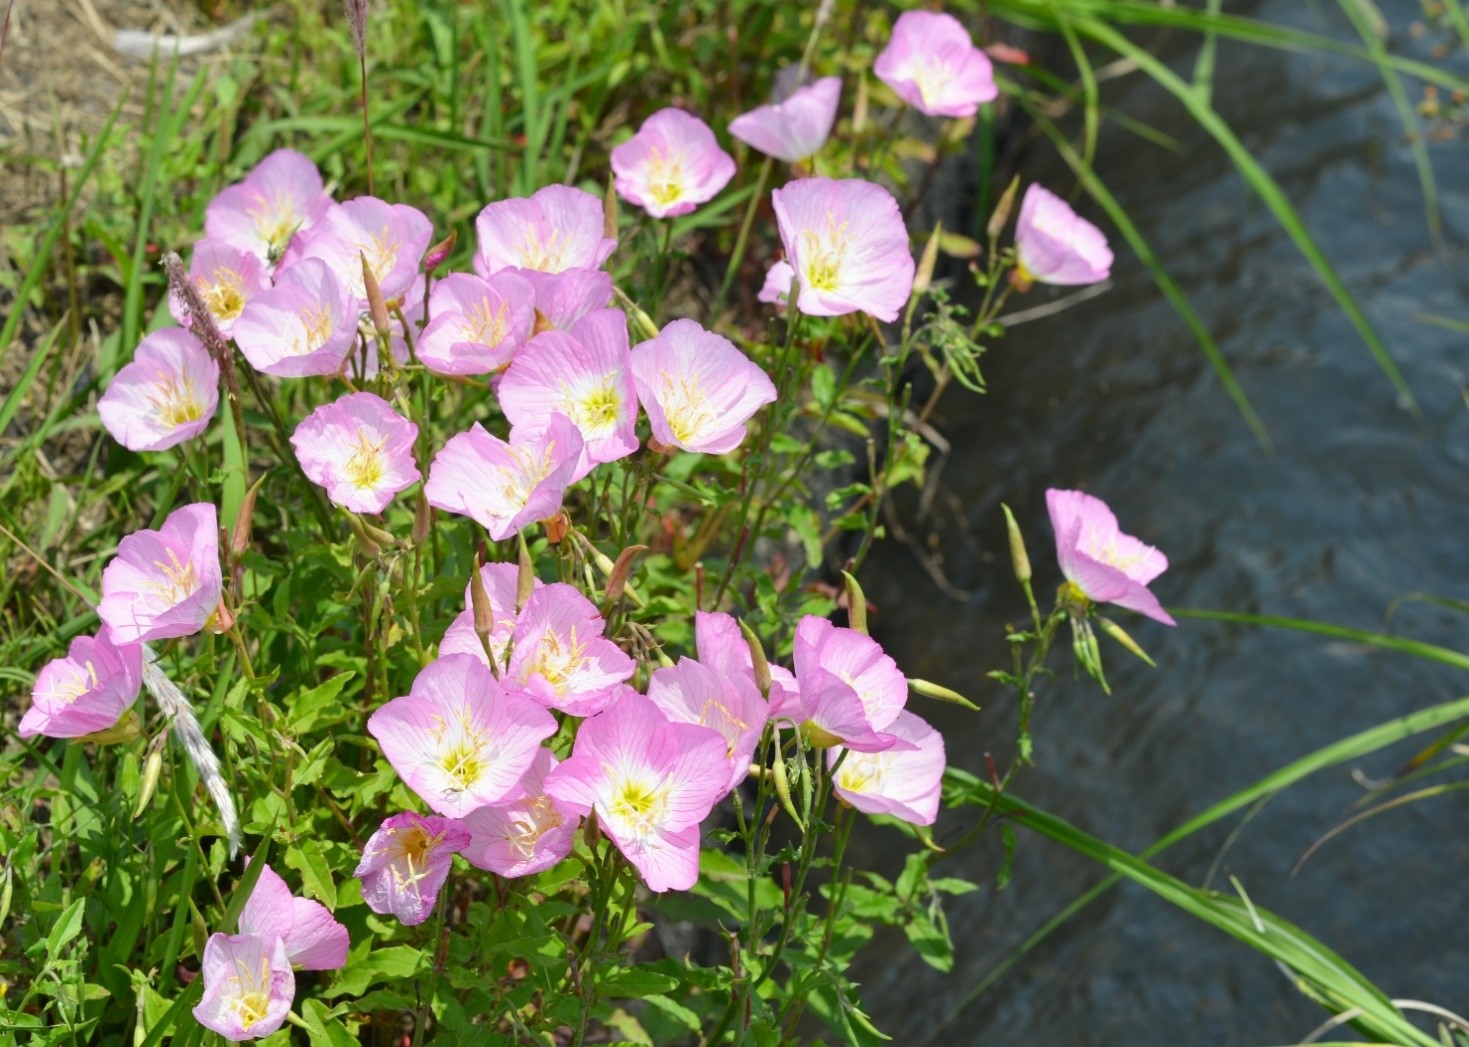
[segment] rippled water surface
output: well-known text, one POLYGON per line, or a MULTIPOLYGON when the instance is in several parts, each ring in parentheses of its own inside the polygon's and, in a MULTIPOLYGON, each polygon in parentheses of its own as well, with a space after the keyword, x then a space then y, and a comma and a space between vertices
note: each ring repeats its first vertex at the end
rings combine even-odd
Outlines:
MULTIPOLYGON (((1298 616, 1378 629, 1395 598, 1412 591, 1466 596, 1469 424, 1462 402, 1469 337, 1420 323, 1422 312, 1469 318, 1469 132, 1432 148, 1447 232, 1443 249, 1431 245, 1409 150, 1376 71, 1354 63, 1223 46, 1215 103, 1288 193, 1397 358, 1425 413, 1420 424, 1402 407, 1352 327, 1298 253, 1220 154, 1165 96, 1136 76, 1109 85, 1107 101, 1180 137, 1186 149, 1176 156, 1108 127, 1097 165, 1210 326, 1277 443, 1274 457, 1264 457, 1178 318, 1124 245, 1110 292, 1057 318, 1016 329, 988 359, 989 396, 947 399, 942 428, 955 444, 931 521, 947 580, 970 594, 961 601, 942 594, 910 552, 892 542, 864 572, 879 637, 908 673, 943 681, 976 697, 990 711, 966 717, 930 703, 919 711, 944 726, 953 763, 980 772, 984 750, 1007 751, 1011 700, 983 677, 1007 658, 1001 626, 1024 615, 1009 569, 998 502, 1008 501, 1024 524, 1043 597, 1058 581, 1042 494, 1047 486, 1086 488, 1111 503, 1126 529, 1164 548, 1173 566, 1153 587, 1166 604, 1298 616)), ((1325 1018, 1269 961, 1131 885, 1115 890, 1044 944, 984 996, 965 1004, 969 989, 1019 942, 1101 874, 1085 860, 1022 830, 1012 886, 993 891, 999 849, 992 843, 943 860, 938 869, 987 884, 949 905, 958 955, 952 976, 929 971, 897 941, 861 971, 873 1017, 901 1043, 1278 1044, 1298 1042, 1325 1018)), ((1038 765, 1020 778, 1017 794, 1135 852, 1186 817, 1313 749, 1406 712, 1469 693, 1469 679, 1422 662, 1297 634, 1185 621, 1176 632, 1133 617, 1126 624, 1159 661, 1151 671, 1108 646, 1112 698, 1066 674, 1044 685, 1035 723, 1038 765)), ((1321 937, 1389 992, 1469 1012, 1469 940, 1462 915, 1469 843, 1464 793, 1392 812, 1329 843, 1293 878, 1291 866, 1361 792, 1346 768, 1326 772, 1276 797, 1220 855, 1237 818, 1188 840, 1158 862, 1191 883, 1240 881, 1253 900, 1321 937)), ((1401 608, 1391 629, 1469 650, 1469 619, 1420 603, 1401 608)), ((1350 39, 1353 33, 1334 8, 1281 1, 1252 8, 1256 16, 1350 39)), ((1426 56, 1428 43, 1406 39, 1417 3, 1380 3, 1394 30, 1393 47, 1426 56)), ((1062 168, 1036 145, 1021 164, 1027 175, 1069 188, 1062 168)), ((1411 751, 1411 743, 1367 761, 1366 774, 1386 775, 1411 751)), ((939 835, 956 835, 963 820, 949 813, 939 835)), ((882 864, 889 840, 877 840, 867 858, 882 864)))

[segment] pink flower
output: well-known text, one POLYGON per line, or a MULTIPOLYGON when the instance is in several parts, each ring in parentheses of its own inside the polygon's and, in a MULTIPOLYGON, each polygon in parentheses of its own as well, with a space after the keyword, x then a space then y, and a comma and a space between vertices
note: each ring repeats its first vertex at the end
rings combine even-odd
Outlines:
MULTIPOLYGON (((753 659, 747 642, 737 622, 731 615, 721 612, 699 612, 695 616, 695 645, 698 661, 718 674, 745 677, 753 686, 755 682, 753 659)), ((799 700, 799 686, 790 670, 775 664, 767 664, 771 679, 769 699, 772 710, 799 700)))
MULTIPOLYGON (((490 602, 494 625, 489 635, 489 643, 497 666, 503 666, 505 650, 512 640, 517 622, 518 565, 513 563, 485 563, 480 568, 480 575, 490 602)), ((489 656, 475 631, 471 586, 465 585, 465 608, 448 627, 439 648, 439 655, 470 654, 489 667, 489 656)), ((533 592, 544 585, 539 579, 533 579, 533 592)))
POLYGON ((398 298, 408 293, 419 273, 421 261, 433 237, 432 223, 418 210, 406 204, 390 204, 377 198, 364 196, 333 206, 300 242, 299 261, 293 249, 292 268, 302 260, 314 258, 324 261, 362 309, 366 304, 366 293, 361 262, 365 257, 385 300, 398 298))
POLYGON ((1113 256, 1104 235, 1098 228, 1076 214, 1065 201, 1037 184, 1031 184, 1023 199, 1016 230, 1016 245, 1020 274, 1027 280, 1057 285, 1080 285, 1096 283, 1108 279, 1113 256))
POLYGON ((304 259, 280 275, 274 287, 248 303, 234 327, 233 336, 242 353, 256 370, 283 378, 335 374, 343 368, 358 339, 358 310, 355 302, 325 262, 317 259, 304 259))
POLYGON ((799 713, 793 703, 783 703, 772 714, 795 720, 818 747, 839 744, 863 751, 877 751, 893 747, 901 740, 885 732, 906 703, 909 684, 894 662, 871 637, 808 614, 798 625, 794 649, 795 677, 799 686, 799 713))
POLYGON ((471 864, 509 878, 528 876, 552 867, 571 853, 580 819, 576 812, 545 793, 545 778, 558 763, 550 750, 542 747, 522 782, 526 796, 512 802, 482 807, 466 816, 462 823, 471 836, 463 854, 471 864))
POLYGON ((602 711, 636 669, 636 663, 613 642, 602 637, 606 624, 595 606, 572 586, 556 582, 534 591, 517 618, 506 680, 542 705, 582 717, 602 711))
POLYGON ((381 513, 396 494, 421 478, 412 455, 419 428, 399 415, 386 401, 373 393, 363 392, 345 395, 332 403, 318 407, 298 425, 290 439, 306 477, 326 488, 330 501, 356 513, 381 513))
POLYGON ((529 698, 505 694, 488 668, 468 655, 449 655, 420 670, 408 696, 393 699, 370 716, 367 729, 379 742, 385 757, 407 784, 438 813, 457 818, 480 806, 514 797, 521 777, 530 766, 540 742, 556 731, 556 719, 529 698))
POLYGON ((292 895, 284 880, 266 865, 238 918, 239 933, 279 939, 284 943, 288 963, 308 970, 334 970, 345 966, 350 942, 347 930, 321 903, 292 895))
POLYGON ((361 880, 364 901, 374 913, 395 915, 403 925, 418 925, 428 919, 451 869, 453 854, 470 844, 470 832, 456 819, 405 812, 387 818, 366 844, 362 859, 353 874, 361 880))
POLYGON ((486 280, 472 274, 453 273, 436 282, 428 301, 431 319, 418 338, 416 346, 419 359, 433 372, 451 375, 472 375, 496 372, 507 366, 517 349, 530 337, 535 315, 533 287, 525 280, 507 269, 486 280))
POLYGON ((529 282, 534 289, 535 309, 535 333, 550 329, 568 331, 580 320, 592 311, 605 308, 612 298, 612 278, 607 272, 597 269, 573 268, 554 274, 541 273, 531 270, 517 270, 518 274, 529 282))
POLYGON ((777 260, 769 269, 757 297, 758 302, 782 306, 787 305, 792 283, 796 280, 796 271, 786 260, 777 260))
POLYGON ((546 273, 559 273, 571 268, 598 269, 616 247, 617 241, 603 236, 603 202, 588 192, 562 185, 549 185, 527 198, 508 199, 486 205, 475 222, 480 246, 474 262, 476 271, 486 277, 506 268, 528 269, 546 273))
POLYGON ((544 432, 511 431, 509 442, 498 439, 476 422, 469 430, 450 439, 434 458, 424 490, 430 504, 453 513, 469 516, 485 527, 494 541, 504 539, 532 522, 550 517, 560 508, 563 493, 571 481, 584 444, 577 428, 562 415, 555 415, 544 432))
POLYGON ((715 196, 735 174, 735 162, 719 145, 712 131, 703 121, 678 108, 663 108, 648 118, 632 138, 611 150, 611 159, 616 191, 627 201, 644 208, 654 218, 670 217, 689 213, 715 196))
MULTIPOLYGON (((195 243, 188 274, 190 280, 199 288, 202 299, 222 336, 230 337, 234 323, 250 300, 271 287, 265 264, 258 255, 243 250, 221 240, 205 239, 195 243)), ((175 320, 183 326, 188 326, 190 316, 174 294, 169 295, 169 309, 175 320)))
MULTIPOLYGON (((945 764, 945 752, 942 736, 918 716, 902 710, 887 729, 907 745, 878 752, 847 752, 835 774, 833 788, 839 799, 867 814, 886 814, 916 825, 931 825, 936 819, 945 764)), ((828 767, 833 767, 844 750, 835 747, 827 753, 828 767)))
POLYGON ((554 414, 562 414, 575 425, 585 442, 572 482, 583 478, 595 464, 610 462, 632 454, 639 446, 636 430, 638 401, 632 375, 626 319, 618 309, 602 309, 584 316, 569 333, 549 331, 536 335, 522 348, 502 378, 498 393, 502 410, 512 425, 532 431, 545 430, 554 414))
POLYGON ((676 666, 660 668, 653 673, 648 685, 647 696, 671 722, 691 723, 716 730, 725 740, 728 771, 726 793, 737 787, 749 773, 752 758, 771 710, 751 679, 742 674, 723 674, 692 659, 681 658, 676 666))
POLYGON ((331 197, 325 193, 319 172, 310 159, 295 150, 281 149, 266 156, 241 183, 221 191, 206 208, 205 236, 251 254, 268 263, 273 263, 283 254, 295 233, 308 229, 318 221, 332 204, 331 197))
POLYGON ((764 154, 791 163, 802 161, 818 153, 831 133, 840 100, 841 80, 837 77, 825 77, 795 90, 783 100, 762 106, 736 117, 728 126, 729 133, 764 154))
POLYGON ((281 938, 256 934, 227 935, 217 932, 207 940, 200 974, 205 982, 201 1002, 191 1012, 200 1023, 233 1043, 267 1036, 279 1029, 291 1008, 295 991, 294 976, 281 938))
POLYGON ((133 451, 162 450, 199 435, 206 429, 218 403, 219 367, 196 336, 183 328, 168 328, 148 334, 138 345, 133 360, 116 374, 98 403, 98 412, 109 433, 124 446, 133 451))
POLYGON ((737 448, 746 435, 746 422, 762 406, 776 400, 776 389, 764 371, 724 337, 708 331, 692 320, 680 319, 667 324, 659 335, 632 349, 632 369, 638 397, 649 417, 654 439, 660 444, 698 453, 722 454, 737 448))
POLYGON ((772 201, 787 259, 799 278, 798 308, 809 315, 832 316, 862 310, 885 322, 894 321, 910 296, 915 269, 908 234, 896 200, 886 189, 861 179, 806 178, 798 180, 772 192, 772 201))
POLYGON ((1085 599, 1100 603, 1111 603, 1140 613, 1168 625, 1177 625, 1146 586, 1169 566, 1166 556, 1157 549, 1121 532, 1115 515, 1101 500, 1082 492, 1049 489, 1046 494, 1048 511, 1056 534, 1058 558, 1064 577, 1085 599))
POLYGON ((54 659, 40 670, 32 692, 32 705, 19 722, 18 735, 23 738, 39 735, 56 738, 80 737, 113 726, 134 703, 139 693, 142 677, 141 645, 135 644, 115 645, 105 628, 95 637, 78 636, 72 640, 66 657, 54 659))
POLYGON ((689 889, 698 878, 699 825, 727 790, 729 775, 725 741, 716 731, 690 724, 670 723, 648 698, 628 692, 602 713, 584 721, 578 730, 572 756, 549 773, 544 786, 551 797, 581 814, 595 810, 600 828, 639 872, 653 892, 689 889))
POLYGON ((894 26, 890 42, 874 63, 873 72, 894 90, 902 100, 930 116, 967 117, 976 114, 979 104, 993 100, 998 94, 990 61, 973 43, 968 33, 957 19, 945 13, 922 11, 906 11, 900 16, 894 26))
POLYGON ((103 572, 102 597, 97 613, 108 626, 112 643, 121 644, 192 635, 205 627, 219 604, 222 588, 219 558, 217 511, 211 503, 194 503, 171 512, 159 530, 140 530, 121 539, 115 556, 103 572))

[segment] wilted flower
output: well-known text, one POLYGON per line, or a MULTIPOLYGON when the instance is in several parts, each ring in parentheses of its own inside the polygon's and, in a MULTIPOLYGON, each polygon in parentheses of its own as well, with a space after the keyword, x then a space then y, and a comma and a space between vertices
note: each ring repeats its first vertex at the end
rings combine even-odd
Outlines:
POLYGON ((772 192, 772 201, 787 259, 799 278, 798 308, 807 315, 834 316, 862 310, 886 322, 894 321, 910 296, 915 269, 906 228, 896 200, 882 187, 860 179, 802 178, 772 192))
POLYGON ((1113 256, 1104 234, 1094 225, 1077 215, 1065 201, 1036 183, 1028 187, 1023 199, 1016 230, 1016 247, 1021 279, 1056 285, 1080 285, 1096 283, 1108 279, 1113 256))
POLYGON ((691 723, 716 730, 725 740, 728 766, 727 792, 734 789, 749 774, 751 760, 771 710, 751 679, 742 674, 721 673, 693 659, 681 658, 675 666, 661 668, 652 673, 646 695, 671 722, 691 723))
POLYGON ((206 236, 256 256, 265 262, 273 263, 283 254, 295 233, 311 228, 334 202, 324 190, 320 174, 310 158, 294 150, 280 149, 266 156, 241 183, 222 190, 207 206, 205 218, 206 236))
MULTIPOLYGON (((258 255, 240 249, 221 240, 205 239, 195 243, 187 277, 199 290, 201 298, 221 335, 228 339, 235 322, 251 299, 270 288, 270 281, 265 264, 258 255)), ((179 324, 188 327, 191 313, 181 304, 176 294, 169 295, 170 312, 179 324)))
POLYGON ((281 377, 299 377, 334 374, 341 370, 357 342, 358 331, 356 303, 326 263, 318 259, 305 259, 296 263, 278 277, 275 286, 249 303, 234 327, 233 336, 242 353, 257 371, 281 377))
POLYGON ((839 77, 825 77, 795 90, 782 100, 761 106, 734 119, 728 126, 729 133, 766 155, 791 163, 802 161, 818 153, 831 133, 840 99, 841 81, 839 77))
POLYGON ((603 236, 603 205, 598 198, 582 190, 563 185, 549 185, 529 197, 503 200, 486 205, 475 222, 480 246, 473 264, 479 273, 486 277, 506 268, 519 268, 557 274, 571 268, 598 269, 616 247, 617 240, 603 236))
POLYGON ((874 63, 873 72, 894 90, 902 100, 930 116, 967 117, 976 114, 979 104, 993 100, 998 94, 991 63, 984 53, 974 45, 968 33, 957 19, 945 12, 905 11, 894 25, 891 40, 874 63))
POLYGON ((557 582, 535 590, 518 616, 505 683, 548 707, 581 717, 601 711, 636 670, 636 663, 613 642, 604 638, 605 621, 594 605, 573 586, 557 582))
POLYGON ((711 129, 700 119, 678 108, 665 108, 649 116, 632 138, 612 150, 610 158, 617 192, 628 201, 643 208, 654 218, 671 217, 692 212, 698 205, 712 199, 735 174, 735 161, 720 147, 711 129))
POLYGON ((794 649, 795 677, 799 686, 799 698, 778 703, 771 715, 795 721, 816 746, 841 744, 860 751, 877 751, 893 747, 899 740, 885 732, 907 701, 908 683, 894 662, 871 637, 808 614, 798 625, 794 649))
POLYGON ((518 348, 530 337, 535 317, 534 292, 530 284, 512 271, 501 271, 487 280, 472 274, 453 273, 436 282, 428 300, 431 319, 417 340, 417 355, 424 365, 437 373, 453 375, 488 374, 505 368, 518 348))
POLYGON ((583 815, 595 809, 599 827, 641 874, 652 892, 689 889, 698 879, 699 824, 727 791, 729 774, 724 737, 711 729, 683 723, 670 723, 648 698, 628 691, 605 711, 584 721, 578 731, 572 755, 549 773, 544 786, 551 797, 583 815))
POLYGON ((409 695, 389 701, 370 716, 367 727, 400 777, 439 814, 457 818, 478 807, 515 796, 518 781, 531 764, 540 742, 556 731, 556 720, 541 706, 527 698, 503 693, 499 683, 486 666, 468 655, 450 655, 439 659, 418 672, 409 695))
MULTIPOLYGON (((922 719, 906 711, 900 711, 886 731, 906 744, 878 752, 847 752, 833 778, 833 789, 838 798, 855 808, 869 814, 886 814, 915 825, 931 825, 936 818, 945 766, 945 752, 942 736, 922 719)), ((844 749, 832 748, 827 753, 828 767, 835 767, 844 749)))
POLYGON ((140 530, 122 538, 115 556, 102 573, 102 598, 97 612, 108 627, 112 642, 122 644, 191 635, 205 627, 220 602, 222 583, 219 559, 217 510, 211 503, 188 504, 170 513, 159 530, 140 530))
POLYGON ((412 453, 419 428, 401 416, 382 398, 367 391, 344 396, 332 403, 318 407, 298 425, 290 439, 306 477, 326 488, 330 501, 356 512, 381 513, 395 494, 421 478, 412 453))
POLYGON ((692 320, 680 319, 667 324, 658 336, 640 344, 632 350, 632 369, 639 399, 648 415, 654 440, 663 445, 699 453, 722 454, 737 448, 746 435, 746 422, 762 406, 775 400, 777 391, 765 372, 722 336, 708 331, 692 320))
POLYGON ((418 210, 406 204, 392 204, 366 195, 330 207, 307 236, 302 237, 287 264, 293 266, 313 257, 325 261, 362 309, 367 305, 367 295, 363 277, 363 258, 377 282, 385 301, 405 296, 418 276, 421 262, 433 236, 432 223, 418 210))
POLYGON ((545 778, 558 763, 550 750, 542 748, 521 783, 526 795, 511 802, 482 807, 466 816, 461 822, 471 837, 462 852, 471 864, 509 878, 528 876, 552 867, 570 854, 581 819, 569 806, 559 803, 545 791, 545 778))
POLYGON ((239 933, 281 939, 289 964, 308 970, 334 970, 345 966, 350 942, 347 930, 320 902, 293 896, 282 878, 266 864, 238 918, 239 933))
POLYGON ((201 1024, 234 1043, 267 1036, 279 1029, 291 1008, 295 991, 295 979, 281 938, 257 934, 228 935, 217 933, 208 938, 202 962, 203 997, 192 1013, 201 1024))
POLYGON ((205 431, 218 403, 219 367, 197 337, 183 328, 168 328, 148 334, 138 345, 132 362, 119 370, 98 402, 98 413, 111 436, 131 451, 160 450, 176 445, 205 431))
POLYGON ((32 704, 18 724, 18 735, 23 738, 39 735, 56 738, 71 738, 90 734, 113 726, 137 699, 142 683, 142 645, 130 643, 117 646, 104 628, 96 637, 78 636, 71 641, 66 657, 53 659, 40 670, 32 692, 32 704))
POLYGON ((452 856, 470 843, 471 835, 460 820, 406 812, 388 817, 365 845, 363 856, 354 873, 362 882, 363 899, 374 913, 395 915, 404 925, 418 925, 429 918, 452 865, 452 856))
POLYGON ((1050 489, 1046 493, 1047 505, 1057 542, 1057 553, 1062 573, 1076 592, 1086 601, 1114 604, 1140 613, 1168 625, 1177 625, 1146 586, 1169 566, 1166 556, 1157 549, 1121 532, 1115 515, 1101 500, 1082 492, 1050 489))

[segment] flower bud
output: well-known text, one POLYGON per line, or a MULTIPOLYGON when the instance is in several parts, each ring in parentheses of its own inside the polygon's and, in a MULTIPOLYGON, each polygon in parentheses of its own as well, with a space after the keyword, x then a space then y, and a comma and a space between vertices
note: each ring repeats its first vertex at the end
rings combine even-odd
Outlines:
POLYGON ((1150 666, 1156 668, 1156 664, 1151 658, 1122 627, 1109 619, 1098 615, 1097 620, 1103 631, 1127 650, 1150 666))
POLYGON ((603 236, 609 239, 616 239, 618 235, 619 213, 618 200, 613 175, 609 173, 603 204, 604 216, 604 223, 603 236))
POLYGON ((912 290, 913 297, 920 297, 928 291, 932 280, 943 232, 941 222, 936 224, 923 252, 915 274, 912 290))
MULTIPOLYGON (((163 762, 162 752, 159 743, 149 747, 140 781, 139 795, 132 814, 132 821, 140 818, 149 805, 155 792, 161 773, 163 762)), ((160 735, 158 740, 161 742, 165 735, 160 735)))
POLYGON ((605 605, 608 610, 621 599, 632 569, 634 558, 649 548, 645 545, 633 545, 623 550, 614 564, 607 581, 605 592, 605 605))
POLYGON ((751 627, 742 619, 738 619, 738 625, 745 638, 751 656, 754 680, 763 698, 768 700, 771 687, 771 675, 769 665, 761 642, 751 627))
POLYGON ((471 575, 470 588, 474 630, 483 642, 488 643, 488 638, 494 628, 494 615, 492 603, 480 569, 482 565, 478 555, 471 575))
POLYGON ((517 536, 518 540, 518 568, 516 610, 517 615, 523 610, 533 591, 535 579, 534 568, 523 532, 519 532, 517 536))
POLYGON ((1032 577, 1031 565, 1021 532, 1010 508, 1002 503, 1001 507, 1005 517, 1012 565, 1016 579, 1023 585, 1028 583, 1032 577))
POLYGON ((430 532, 432 519, 432 509, 427 500, 425 493, 420 484, 415 511, 415 516, 411 534, 414 545, 419 547, 426 541, 430 532))
POLYGON ((859 584, 851 574, 844 570, 842 574, 845 582, 845 588, 849 621, 849 627, 853 630, 864 635, 868 635, 867 616, 867 602, 864 594, 859 584))
POLYGON ((916 678, 909 678, 907 682, 910 688, 917 694, 963 706, 974 711, 979 711, 980 707, 957 692, 927 680, 916 678))
POLYGON ((992 241, 998 239, 1009 221, 1020 181, 1018 174, 1012 181, 1001 196, 989 219, 986 230, 988 236, 992 241))
POLYGON ((364 287, 371 319, 378 338, 387 339, 390 334, 389 318, 385 301, 379 284, 364 254, 359 252, 361 263, 364 287))
POLYGON ((548 541, 553 545, 558 545, 566 538, 571 526, 568 514, 563 510, 558 510, 558 512, 543 522, 545 526, 548 541))
POLYGON ((453 250, 457 243, 457 229, 451 229, 448 235, 441 241, 430 248, 424 257, 423 267, 426 274, 432 275, 453 250))
POLYGON ((778 737, 773 748, 774 754, 772 772, 772 777, 777 795, 781 805, 803 833, 805 827, 792 802, 786 768, 778 737))
POLYGON ((241 503, 231 535, 229 550, 231 561, 237 561, 249 548, 253 527, 253 515, 258 493, 266 478, 263 474, 248 490, 241 503))

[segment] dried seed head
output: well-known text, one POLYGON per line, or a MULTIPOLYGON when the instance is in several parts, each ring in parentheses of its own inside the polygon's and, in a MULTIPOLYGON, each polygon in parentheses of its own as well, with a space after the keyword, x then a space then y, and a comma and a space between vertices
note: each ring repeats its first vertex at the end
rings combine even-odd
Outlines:
POLYGON ((369 0, 344 0, 344 6, 352 35, 354 47, 358 54, 360 60, 365 60, 366 36, 366 25, 368 13, 369 0))

